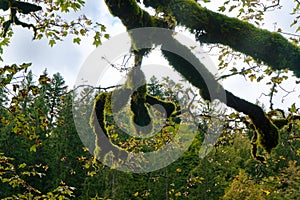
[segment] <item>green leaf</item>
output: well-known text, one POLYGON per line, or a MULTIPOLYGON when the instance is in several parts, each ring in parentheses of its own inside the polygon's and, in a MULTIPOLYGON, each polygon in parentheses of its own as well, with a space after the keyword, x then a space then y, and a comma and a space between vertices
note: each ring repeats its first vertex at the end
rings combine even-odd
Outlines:
POLYGON ((105 26, 101 24, 97 24, 100 25, 101 29, 101 32, 105 32, 106 30, 106 26, 105 26))
POLYGON ((109 39, 110 38, 109 34, 104 34, 104 38, 109 39))
POLYGON ((226 10, 225 6, 220 6, 218 10, 218 11, 223 12, 226 10))
POLYGON ((281 77, 272 77, 271 80, 274 84, 275 83, 280 84, 283 80, 283 78, 281 77))
POLYGON ((252 74, 247 77, 249 77, 251 82, 255 80, 256 79, 256 75, 254 74, 252 74))
POLYGON ((20 66, 21 69, 25 69, 32 65, 32 63, 24 63, 21 65, 20 66))
POLYGON ((229 8, 229 12, 230 12, 238 6, 234 5, 229 8))
POLYGON ((20 168, 25 168, 26 167, 26 163, 23 163, 18 166, 20 168))
POLYGON ((230 70, 230 71, 235 74, 236 73, 239 71, 234 67, 230 70))
POLYGON ((30 88, 31 90, 33 95, 36 96, 40 90, 37 86, 31 86, 30 88))
POLYGON ((260 82, 264 77, 264 75, 262 75, 257 78, 257 82, 260 82))
POLYGON ((51 81, 50 78, 47 77, 47 75, 40 75, 39 79, 38 80, 41 85, 47 84, 47 83, 51 81))
POLYGON ((86 23, 88 25, 92 25, 92 21, 91 20, 87 20, 86 23))
POLYGON ((298 109, 297 110, 294 102, 291 107, 287 110, 289 110, 289 112, 294 113, 296 113, 298 109))
POLYGON ((296 20, 294 20, 292 24, 289 26, 291 27, 295 25, 295 23, 296 25, 298 21, 296 20))
POLYGON ((54 44, 55 46, 56 42, 54 39, 50 39, 52 40, 49 40, 49 44, 52 48, 54 44))
POLYGON ((101 45, 100 32, 96 32, 94 38, 93 46, 94 44, 96 47, 100 45, 101 45))
POLYGON ((81 35, 84 36, 86 34, 87 30, 83 29, 81 29, 80 32, 81 35))
POLYGON ((73 39, 73 43, 75 43, 80 44, 81 40, 78 36, 77 38, 75 38, 73 39))
POLYGON ((36 152, 37 145, 35 144, 30 147, 30 152, 36 152))

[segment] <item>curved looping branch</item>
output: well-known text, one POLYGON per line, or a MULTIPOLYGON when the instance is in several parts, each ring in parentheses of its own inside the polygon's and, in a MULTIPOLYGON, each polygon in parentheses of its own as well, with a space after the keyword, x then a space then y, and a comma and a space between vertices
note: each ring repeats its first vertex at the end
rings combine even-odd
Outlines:
MULTIPOLYGON (((219 93, 216 91, 224 91, 223 87, 216 81, 214 77, 204 66, 191 51, 191 50, 174 39, 172 35, 165 36, 163 41, 160 41, 163 49, 179 49, 179 51, 183 53, 183 57, 169 51, 162 51, 171 66, 187 79, 190 83, 199 89, 203 98, 210 101, 218 99, 230 107, 249 116, 255 126, 255 130, 258 135, 258 139, 255 142, 256 148, 259 143, 269 154, 273 147, 277 146, 279 137, 277 128, 265 114, 259 106, 237 97, 230 92, 225 90, 226 98, 219 98, 218 94, 213 96, 210 94, 208 86, 213 89, 215 93, 219 93), (188 62, 187 60, 192 61, 193 63, 188 62)), ((148 26, 159 27, 156 23, 153 23, 156 19, 140 8, 138 6, 134 0, 106 0, 106 2, 113 15, 119 17, 127 28, 127 29, 139 27, 145 27, 145 22, 148 26), (122 5, 126 7, 125 9, 122 5)), ((198 21, 200 16, 197 9, 196 11, 190 6, 193 5, 189 0, 184 1, 174 1, 176 8, 185 7, 182 9, 188 9, 189 16, 185 16, 185 11, 181 11, 182 16, 178 17, 183 21, 198 21), (188 4, 184 5, 183 6, 183 2, 188 4), (191 16, 191 19, 186 18, 191 16)), ((166 6, 167 1, 150 1, 152 2, 156 2, 157 5, 166 6)), ((218 36, 218 38, 214 38, 214 34, 210 35, 207 34, 206 38, 217 39, 221 40, 223 36, 218 36)), ((249 26, 252 30, 255 27, 240 21, 243 26, 249 26)), ((174 6, 172 2, 168 1, 168 8, 174 6)), ((201 16, 206 20, 210 21, 209 16, 201 16)), ((197 30, 198 24, 191 29, 197 30)), ((179 16, 179 13, 175 12, 175 16, 179 16)), ((204 9, 197 6, 198 9, 202 10, 204 9)), ((217 21, 216 26, 220 25, 217 21)), ((204 31, 205 26, 201 27, 204 31)), ((219 17, 222 15, 218 15, 214 17, 219 17)), ((230 25, 234 28, 234 24, 230 25)), ((218 27, 216 31, 220 31, 218 27)), ((225 31, 227 26, 225 24, 225 31)), ((269 32, 263 32, 265 33, 269 34, 269 32)), ((222 16, 226 20, 227 18, 222 16)), ((237 38, 233 40, 239 40, 237 38)))

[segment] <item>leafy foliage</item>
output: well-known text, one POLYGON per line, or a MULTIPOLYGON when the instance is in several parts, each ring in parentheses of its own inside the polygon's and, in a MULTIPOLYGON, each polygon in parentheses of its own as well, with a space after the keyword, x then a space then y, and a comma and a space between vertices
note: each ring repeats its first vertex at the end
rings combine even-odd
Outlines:
POLYGON ((80 44, 81 38, 89 35, 90 34, 94 34, 94 39, 93 44, 96 46, 101 45, 101 37, 109 38, 109 35, 105 31, 105 26, 99 23, 95 23, 85 15, 80 15, 77 19, 71 20, 67 20, 68 17, 62 17, 62 13, 67 13, 76 12, 83 8, 85 2, 82 0, 74 0, 70 1, 60 0, 32 1, 28 2, 18 1, 3 0, 0 8, 6 12, 10 12, 10 17, 7 21, 2 15, 0 19, 3 29, 2 33, 4 40, 0 46, 0 49, 8 42, 13 33, 10 25, 20 25, 23 27, 32 28, 34 33, 33 39, 39 40, 45 37, 48 38, 49 44, 51 46, 55 45, 56 43, 69 35, 73 35, 73 42, 79 44, 80 44), (17 16, 17 12, 18 12, 24 15, 17 16))
MULTIPOLYGON (((148 124, 150 115, 149 106, 158 104, 165 108, 169 123, 156 136, 146 140, 129 137, 115 125, 109 105, 124 107, 113 102, 112 92, 99 90, 95 91, 85 90, 78 94, 69 91, 61 74, 48 75, 46 71, 37 78, 29 69, 30 63, 6 65, 0 68, 0 199, 7 199, 299 199, 299 170, 300 143, 299 105, 295 101, 286 109, 274 109, 273 100, 284 83, 291 79, 290 69, 299 78, 299 36, 290 33, 291 38, 286 38, 281 35, 287 35, 280 27, 273 33, 259 28, 263 23, 265 12, 274 9, 281 9, 280 1, 274 1, 226 0, 214 12, 201 5, 212 2, 208 0, 199 1, 185 0, 162 1, 104 0, 112 14, 119 17, 127 29, 151 26, 173 29, 179 25, 185 26, 201 43, 210 43, 209 47, 218 49, 219 71, 223 70, 229 74, 219 75, 218 79, 225 79, 235 76, 242 76, 252 82, 256 81, 269 86, 269 109, 254 104, 241 99, 226 91, 228 106, 236 109, 224 113, 225 123, 223 132, 212 151, 203 158, 198 158, 201 145, 211 148, 209 144, 205 144, 206 130, 211 125, 210 116, 207 111, 213 109, 208 102, 212 100, 203 81, 184 59, 165 51, 163 54, 173 68, 200 90, 200 95, 195 104, 184 107, 178 104, 180 98, 184 100, 186 96, 180 96, 179 92, 186 95, 192 94, 196 100, 197 94, 192 91, 185 91, 182 86, 171 81, 167 78, 160 82, 153 78, 151 84, 146 85, 140 70, 136 68, 131 71, 124 87, 115 89, 116 93, 126 97, 131 106, 131 120, 140 125, 148 124), (92 120, 98 121, 114 145, 132 152, 146 152, 156 150, 171 140, 181 121, 177 114, 185 109, 193 115, 198 128, 196 138, 181 158, 165 168, 152 172, 141 174, 136 174, 117 171, 98 162, 89 152, 100 152, 98 147, 101 140, 88 126, 81 127, 83 135, 77 135, 78 128, 74 125, 73 117, 82 118, 82 122, 87 121, 94 110, 87 110, 96 96, 96 115, 92 120), (72 100, 76 94, 84 100, 83 106, 73 116, 72 100), (147 12, 150 7, 155 11, 153 15, 147 12), (222 14, 235 15, 235 19, 222 14), (135 85, 133 79, 137 79, 139 84, 135 85), (259 162, 253 159, 249 148, 253 155, 259 162)), ((70 19, 69 15, 80 11, 86 3, 82 0, 36 0, 24 1, 5 0, 0 1, 2 33, 3 37, 0 42, 0 55, 10 43, 14 26, 33 29, 34 40, 47 38, 51 47, 68 36, 72 37, 73 43, 82 44, 82 37, 93 36, 95 46, 101 45, 103 37, 109 39, 105 25, 94 21, 83 15, 70 19)), ((292 14, 295 18, 290 26, 298 26, 299 14, 299 1, 295 1, 295 7, 292 14)), ((192 51, 177 43, 175 44, 189 56, 193 56, 192 51)), ((125 112, 121 111, 119 117, 129 119, 125 112)), ((132 132, 139 132, 138 127, 131 127, 132 132)), ((144 51, 135 48, 136 54, 144 51)), ((215 78, 212 74, 207 73, 207 77, 215 78)), ((160 114, 159 108, 153 114, 160 114)))
MULTIPOLYGON (((282 143, 267 161, 267 165, 259 164, 251 158, 249 137, 245 131, 252 131, 241 127, 229 125, 217 143, 216 148, 203 159, 199 159, 198 155, 203 139, 201 133, 204 129, 199 128, 199 133, 190 147, 180 159, 163 169, 143 174, 134 174, 116 171, 98 163, 95 169, 92 164, 93 158, 82 144, 77 134, 72 118, 72 96, 67 91, 61 76, 57 73, 51 78, 43 74, 36 86, 40 89, 35 96, 31 94, 19 99, 19 106, 27 111, 25 117, 27 122, 37 119, 41 110, 48 122, 46 130, 37 128, 35 133, 43 144, 36 146, 36 151, 29 151, 34 143, 23 134, 17 135, 9 130, 14 126, 6 126, 2 123, 0 128, 1 156, 0 176, 1 180, 1 198, 11 199, 16 198, 28 199, 32 198, 41 199, 99 199, 103 198, 110 199, 137 199, 142 198, 155 199, 159 198, 186 199, 197 199, 201 198, 214 199, 223 197, 225 199, 238 197, 235 188, 239 187, 241 191, 240 197, 247 198, 254 197, 263 199, 268 197, 276 199, 285 198, 295 198, 298 194, 297 184, 299 167, 299 156, 298 152, 300 148, 297 138, 299 134, 299 124, 295 121, 291 127, 287 126, 282 130, 282 143), (288 184, 283 188, 279 182, 288 184), (52 116, 51 107, 56 114, 52 116), (38 106, 40 112, 35 112, 38 106)), ((172 83, 167 83, 159 85, 150 84, 148 89, 151 94, 156 94, 162 99, 174 96, 166 86, 174 87, 172 83)), ((21 81, 17 91, 31 86, 35 82, 30 71, 21 81)), ((124 142, 123 148, 129 149, 129 145, 136 144, 133 140, 125 141, 120 133, 118 138, 111 138, 115 143, 124 142)), ((166 140, 169 135, 165 134, 156 139, 166 140)), ((87 91, 80 94, 84 97, 93 94, 87 91)), ((238 120, 238 115, 231 114, 230 118, 238 120)), ((7 111, 1 113, 1 117, 11 114, 7 111)), ((30 125, 38 127, 41 122, 30 125)), ((293 105, 290 111, 297 110, 293 105)), ((155 77, 151 80, 155 84, 155 77)), ((27 126, 21 122, 20 126, 27 126)))

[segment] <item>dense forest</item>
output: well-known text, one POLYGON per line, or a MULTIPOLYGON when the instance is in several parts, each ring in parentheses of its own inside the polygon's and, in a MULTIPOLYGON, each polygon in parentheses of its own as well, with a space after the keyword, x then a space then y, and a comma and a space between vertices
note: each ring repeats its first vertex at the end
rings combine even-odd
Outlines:
MULTIPOLYGON (((0 199, 170 199, 300 199, 300 113, 298 92, 300 72, 299 68, 300 60, 299 35, 286 32, 280 28, 274 31, 262 29, 266 12, 282 9, 282 1, 231 0, 222 2, 214 11, 205 7, 213 1, 175 0, 142 0, 103 0, 112 16, 117 17, 129 33, 131 44, 127 62, 119 64, 117 59, 105 60, 108 66, 117 70, 126 78, 123 84, 104 87, 100 85, 68 86, 62 73, 49 74, 46 69, 41 75, 31 70, 33 62, 7 64, 2 56, 13 39, 15 27, 20 27, 24 31, 32 31, 33 40, 47 41, 51 48, 66 38, 72 38, 73 43, 81 46, 85 37, 92 38, 93 45, 100 48, 105 40, 113 41, 100 19, 91 19, 84 14, 70 20, 67 14, 81 11, 86 3, 82 0, 32 0, 28 1, 0 0, 1 39, 0 47, 0 199), (220 84, 220 80, 234 79, 238 76, 243 77, 246 81, 259 84, 267 88, 264 94, 268 101, 253 102, 239 97, 220 84), (160 56, 183 80, 175 81, 166 75, 161 78, 153 76, 147 83, 142 62, 155 50, 160 49, 160 56), (212 74, 195 54, 195 46, 186 46, 176 39, 176 27, 193 35, 198 45, 217 55, 218 73, 212 74), (146 156, 148 152, 157 152, 175 141, 176 145, 171 147, 163 157, 154 157, 154 163, 146 156), (286 99, 294 95, 291 104, 278 107, 274 102, 276 98, 286 99), (134 28, 145 28, 147 35, 135 34, 134 28), (222 119, 222 129, 215 130, 216 118, 222 119), (183 149, 184 153, 174 159, 172 152, 183 149), (156 135, 141 137, 158 127, 156 135), (167 49, 182 51, 183 57, 167 49), (125 161, 129 163, 129 168, 121 168, 125 161), (226 107, 224 112, 219 109, 218 103, 226 107), (157 32, 155 28, 169 30, 157 32), (146 43, 147 47, 139 46, 146 43)), ((298 31, 300 2, 294 0, 291 25, 298 31)), ((112 45, 107 51, 116 51, 112 45)))
MULTIPOLYGON (((18 95, 18 99, 12 100, 2 89, 1 98, 1 171, 1 189, 0 198, 5 199, 134 199, 296 199, 300 197, 299 145, 299 124, 295 124, 285 127, 281 132, 281 141, 279 145, 271 154, 265 163, 258 162, 250 154, 251 145, 250 141, 253 134, 250 129, 230 126, 224 131, 211 152, 203 158, 199 158, 199 149, 203 140, 203 128, 199 127, 197 134, 191 146, 178 160, 166 167, 156 171, 138 174, 114 170, 100 163, 93 165, 93 157, 82 143, 78 135, 74 124, 72 112, 72 93, 65 84, 63 77, 58 73, 49 78, 46 72, 36 81, 31 71, 27 73, 23 72, 16 89, 11 89, 12 94, 18 95)), ((160 87, 153 87, 153 84, 149 84, 149 90, 153 94, 158 94, 162 97, 168 97, 173 96, 168 89, 167 79, 166 84, 160 87)), ((80 96, 89 96, 91 101, 97 95, 84 90, 80 96)), ((14 67, 20 69, 27 66, 14 67)), ((157 81, 154 77, 152 83, 157 81)), ((93 134, 87 137, 95 137, 93 134)))

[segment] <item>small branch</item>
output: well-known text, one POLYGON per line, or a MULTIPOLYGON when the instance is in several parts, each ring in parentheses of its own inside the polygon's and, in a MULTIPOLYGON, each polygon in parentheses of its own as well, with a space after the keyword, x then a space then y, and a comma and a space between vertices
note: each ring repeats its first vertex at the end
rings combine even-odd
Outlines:
POLYGON ((216 81, 220 81, 219 80, 227 78, 231 76, 238 75, 244 75, 244 73, 248 71, 256 68, 260 66, 254 66, 252 67, 251 67, 247 69, 243 69, 239 72, 234 73, 230 74, 223 75, 217 78, 216 81))
POLYGON ((285 92, 287 93, 282 97, 282 102, 284 101, 284 97, 285 98, 292 93, 295 92, 295 88, 291 91, 289 91, 285 89, 280 85, 278 85, 280 89, 284 91, 285 92))
POLYGON ((300 35, 291 33, 283 32, 279 32, 279 33, 292 36, 299 37, 300 37, 300 35))
POLYGON ((85 95, 85 96, 80 99, 83 100, 88 97, 88 95, 92 93, 92 91, 97 90, 101 90, 106 92, 111 89, 123 86, 121 85, 115 85, 107 87, 97 87, 89 85, 78 85, 78 86, 68 92, 64 93, 66 94, 64 95, 72 93, 81 87, 87 87, 92 89, 85 95))
POLYGON ((130 67, 126 67, 126 64, 127 66, 129 60, 132 56, 132 54, 129 55, 131 56, 127 57, 129 58, 125 60, 126 56, 126 54, 123 58, 123 61, 121 67, 117 67, 116 64, 111 63, 108 59, 103 56, 100 58, 106 61, 109 65, 120 72, 126 71, 127 72, 129 68, 130 67))
MULTIPOLYGON (((274 95, 276 92, 275 93, 277 84, 276 82, 273 82, 273 85, 270 92, 270 97, 269 101, 270 105, 270 110, 273 110, 273 99, 274 95)), ((280 72, 277 73, 279 74, 275 77, 278 78, 280 76, 280 72)))
POLYGON ((276 9, 274 8, 280 5, 280 0, 277 0, 277 2, 269 6, 264 6, 263 4, 264 10, 265 11, 267 11, 272 8, 276 9))
POLYGON ((102 90, 107 91, 113 88, 121 87, 122 86, 120 83, 119 85, 115 85, 107 87, 99 87, 88 85, 79 85, 75 88, 68 92, 68 93, 73 92, 81 87, 88 87, 92 89, 98 90, 102 90))

